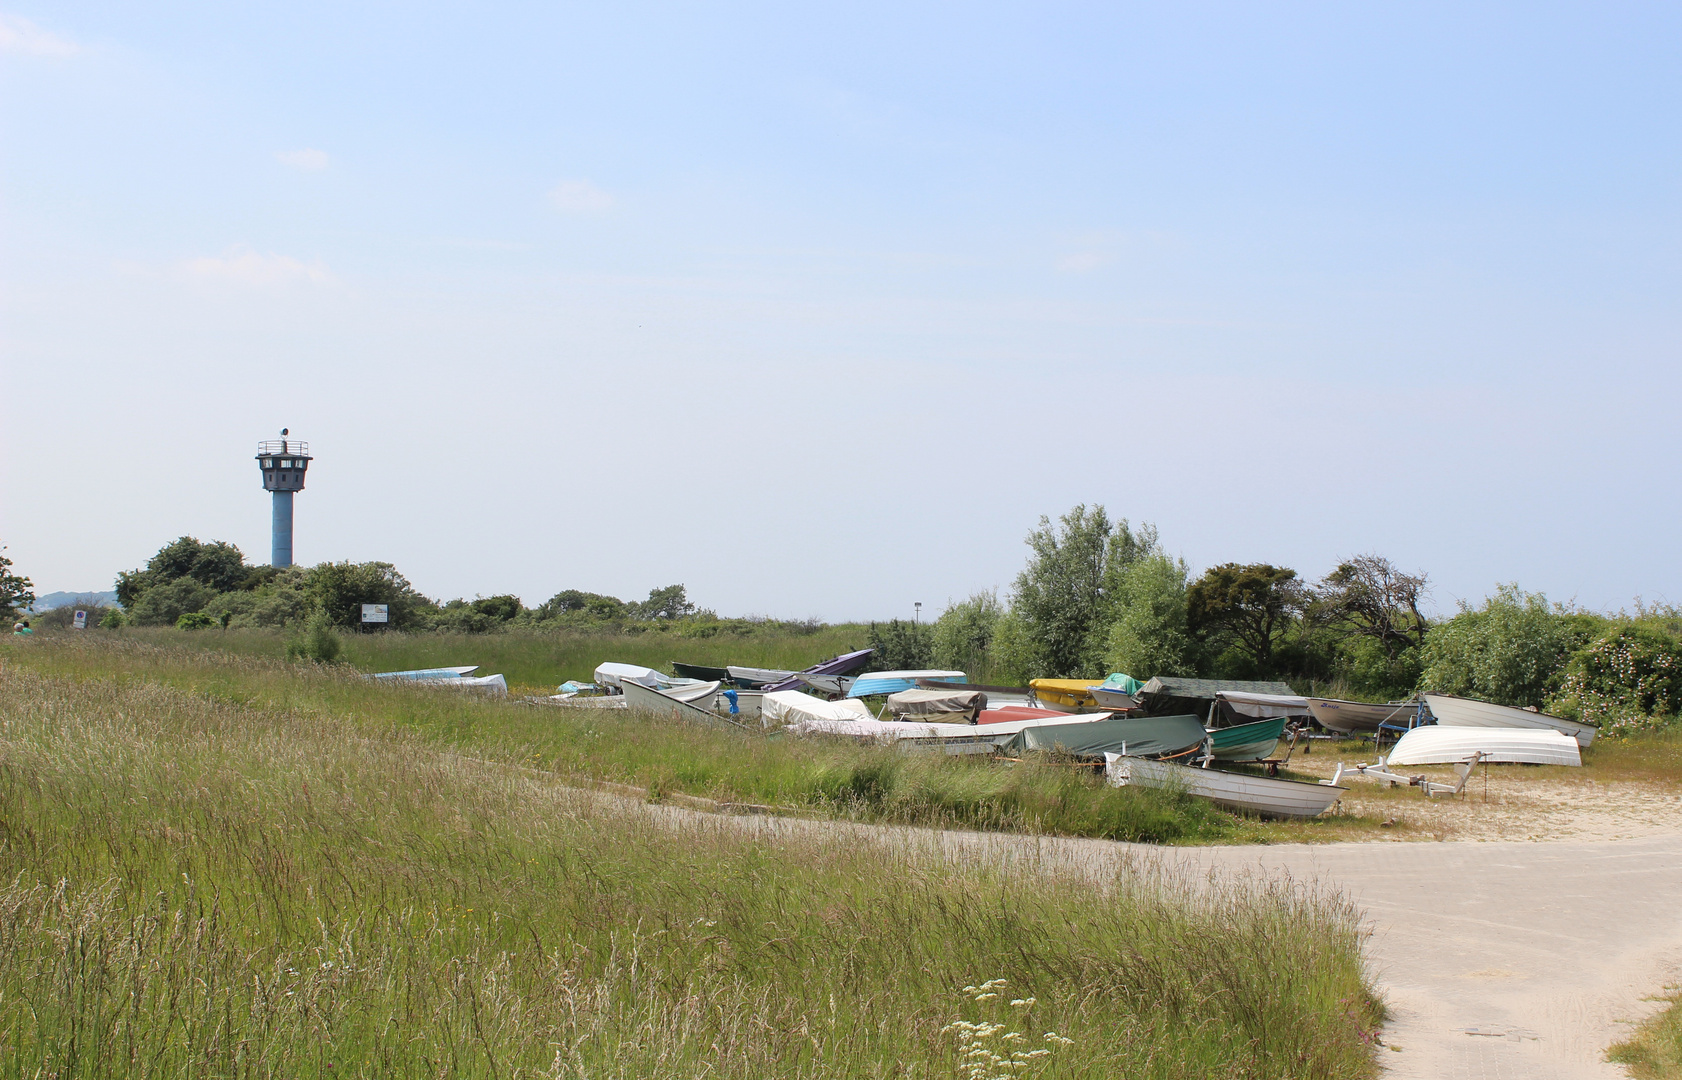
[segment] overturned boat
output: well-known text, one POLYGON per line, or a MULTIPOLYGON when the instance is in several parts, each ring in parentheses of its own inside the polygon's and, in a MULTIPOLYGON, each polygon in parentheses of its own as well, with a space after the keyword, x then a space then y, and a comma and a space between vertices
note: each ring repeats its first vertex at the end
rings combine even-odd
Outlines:
POLYGON ((1591 745, 1597 731, 1596 725, 1586 722, 1557 717, 1531 710, 1500 705, 1451 695, 1428 693, 1424 696, 1439 726, 1511 728, 1542 728, 1555 730, 1570 736, 1584 749, 1591 745))
POLYGON ((1575 766, 1582 765, 1578 741, 1561 731, 1542 728, 1450 726, 1440 724, 1415 728, 1402 736, 1382 761, 1390 766, 1460 763, 1477 753, 1487 762, 1575 766))
POLYGON ((1431 719, 1429 708, 1422 708, 1418 699, 1381 703, 1374 703, 1326 698, 1307 698, 1307 706, 1314 720, 1327 730, 1341 734, 1368 733, 1378 731, 1381 727, 1406 728, 1431 719))

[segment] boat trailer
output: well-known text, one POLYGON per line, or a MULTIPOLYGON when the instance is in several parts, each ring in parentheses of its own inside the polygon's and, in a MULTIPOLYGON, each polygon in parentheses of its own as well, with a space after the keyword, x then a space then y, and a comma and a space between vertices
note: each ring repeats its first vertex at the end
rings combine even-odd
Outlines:
POLYGON ((1478 751, 1453 767, 1459 779, 1453 784, 1428 780, 1424 774, 1404 775, 1390 772, 1385 758, 1381 757, 1373 765, 1357 764, 1347 768, 1340 762, 1332 779, 1319 782, 1332 786, 1338 786, 1346 775, 1358 775, 1366 778, 1389 782, 1393 786, 1419 786, 1430 799, 1438 795, 1458 795, 1463 791, 1472 772, 1485 756, 1484 752, 1478 751))

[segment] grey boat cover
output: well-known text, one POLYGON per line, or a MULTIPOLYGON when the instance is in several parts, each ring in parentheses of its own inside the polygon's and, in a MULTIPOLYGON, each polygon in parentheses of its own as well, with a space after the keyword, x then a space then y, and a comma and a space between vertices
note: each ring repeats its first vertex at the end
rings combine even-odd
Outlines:
POLYGON ((1207 715, 1210 703, 1215 700, 1218 691, 1234 691, 1247 694, 1281 695, 1295 697, 1295 692, 1287 683, 1273 681, 1214 680, 1171 677, 1156 677, 1145 683, 1137 695, 1146 716, 1164 716, 1188 713, 1207 715))
POLYGON ((1294 695, 1262 694, 1223 689, 1217 692, 1216 696, 1221 705, 1221 713, 1233 723, 1240 724, 1250 720, 1282 717, 1308 717, 1312 715, 1306 698, 1294 695))
POLYGON ((1061 749, 1076 756, 1101 758, 1105 752, 1140 757, 1150 757, 1176 754, 1199 746, 1207 737, 1201 720, 1195 714, 1161 717, 1117 718, 1092 722, 1037 726, 1025 728, 1001 748, 1008 754, 1061 749))
POLYGON ((887 710, 893 716, 922 716, 963 717, 962 721, 954 719, 946 721, 975 723, 980 712, 988 707, 988 695, 973 689, 911 689, 888 695, 887 710))

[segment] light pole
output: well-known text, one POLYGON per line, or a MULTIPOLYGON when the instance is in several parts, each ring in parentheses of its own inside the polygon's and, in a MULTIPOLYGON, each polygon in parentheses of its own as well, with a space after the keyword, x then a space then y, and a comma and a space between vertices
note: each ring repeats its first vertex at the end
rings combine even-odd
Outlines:
POLYGON ((922 602, 914 602, 914 626, 919 625, 920 623, 920 610, 922 606, 922 602))

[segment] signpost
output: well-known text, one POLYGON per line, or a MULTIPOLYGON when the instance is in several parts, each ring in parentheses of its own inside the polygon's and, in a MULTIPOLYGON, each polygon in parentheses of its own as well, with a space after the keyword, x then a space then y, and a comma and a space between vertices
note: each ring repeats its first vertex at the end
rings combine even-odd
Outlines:
POLYGON ((361 604, 361 623, 365 626, 389 624, 389 604, 361 604))
POLYGON ((87 614, 86 610, 79 609, 74 612, 73 621, 73 628, 79 630, 85 630, 87 623, 87 614))

